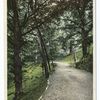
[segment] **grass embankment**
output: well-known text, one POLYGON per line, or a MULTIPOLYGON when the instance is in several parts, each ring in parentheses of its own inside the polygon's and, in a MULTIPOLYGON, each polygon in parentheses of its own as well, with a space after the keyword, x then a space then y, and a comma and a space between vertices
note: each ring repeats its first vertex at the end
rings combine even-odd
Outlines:
MULTIPOLYGON (((68 55, 65 57, 63 57, 65 58, 60 61, 65 62, 66 62, 70 64, 71 64, 75 63, 74 58, 74 54, 70 54, 68 55)), ((82 57, 82 51, 80 49, 79 51, 75 53, 77 60, 78 62, 82 57)))
POLYGON ((61 60, 62 62, 66 62, 72 65, 73 66, 77 67, 76 68, 88 71, 92 73, 93 71, 93 46, 91 45, 89 49, 89 54, 84 58, 83 59, 82 50, 77 51, 75 54, 76 58, 76 63, 74 60, 74 54, 70 54, 61 60))
MULTIPOLYGON (((36 67, 29 66, 31 67, 24 68, 23 71, 23 93, 21 97, 21 100, 38 100, 38 99, 41 95, 45 89, 47 84, 46 80, 43 75, 42 70, 43 69, 39 66, 34 66, 36 67)), ((14 89, 15 91, 14 84, 12 81, 8 87, 8 100, 13 100, 14 94, 14 89)))

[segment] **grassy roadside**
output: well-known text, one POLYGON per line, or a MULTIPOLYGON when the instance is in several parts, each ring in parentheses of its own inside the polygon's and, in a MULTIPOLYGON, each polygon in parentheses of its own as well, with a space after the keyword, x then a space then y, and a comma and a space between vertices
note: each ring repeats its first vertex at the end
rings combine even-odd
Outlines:
MULTIPOLYGON (((45 90, 45 89, 47 85, 47 80, 46 80, 42 70, 42 67, 39 65, 34 65, 36 66, 31 66, 23 68, 23 82, 22 87, 23 85, 22 89, 23 87, 23 94, 21 95, 21 99, 19 100, 38 100, 39 98, 45 90)), ((8 86, 8 100, 13 100, 14 94, 15 89, 13 81, 10 81, 10 84, 8 86)), ((51 64, 51 70, 50 74, 52 74, 55 70, 56 64, 52 64, 51 62, 50 66, 51 64)))
POLYGON ((65 57, 60 61, 65 62, 66 62, 70 64, 74 67, 80 69, 85 70, 89 72, 93 73, 93 46, 91 45, 89 49, 89 54, 85 57, 83 59, 82 50, 80 50, 75 53, 75 56, 74 55, 74 54, 70 54, 65 57), (74 58, 76 56, 76 61, 75 63, 74 58))
MULTIPOLYGON (((42 68, 39 66, 34 66, 36 67, 29 66, 31 67, 24 68, 23 71, 23 80, 24 78, 23 83, 23 93, 21 97, 21 100, 38 100, 38 99, 41 95, 45 89, 47 85, 47 82, 42 73, 42 68)), ((14 94, 14 84, 12 81, 11 83, 8 87, 8 100, 13 100, 14 94)))
MULTIPOLYGON (((75 63, 74 58, 74 54, 70 54, 68 55, 61 60, 62 62, 66 62, 70 64, 71 64, 75 63)), ((80 49, 79 51, 75 53, 77 60, 78 62, 82 57, 82 51, 80 49)))

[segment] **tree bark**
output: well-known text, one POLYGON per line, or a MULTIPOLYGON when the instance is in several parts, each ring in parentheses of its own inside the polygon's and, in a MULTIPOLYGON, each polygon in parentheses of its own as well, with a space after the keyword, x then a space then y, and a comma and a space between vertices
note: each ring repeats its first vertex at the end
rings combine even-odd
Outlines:
POLYGON ((82 32, 82 45, 83 57, 86 57, 87 56, 88 48, 88 39, 87 41, 88 37, 88 33, 85 33, 84 29, 82 32))
POLYGON ((15 78, 14 76, 15 86, 15 95, 14 100, 20 100, 20 96, 22 91, 22 64, 20 55, 21 49, 21 40, 22 42, 21 33, 20 24, 18 12, 18 5, 17 7, 18 3, 17 0, 13 0, 12 3, 13 1, 13 11, 14 17, 13 17, 14 31, 14 74, 15 78))
POLYGON ((73 51, 72 50, 72 41, 70 41, 70 45, 69 50, 70 48, 70 53, 71 55, 73 51))
POLYGON ((19 98, 21 94, 22 90, 22 65, 20 55, 20 49, 18 45, 15 45, 14 48, 14 71, 15 79, 14 77, 15 83, 15 95, 14 100, 20 100, 20 98, 19 98))
POLYGON ((45 51, 47 62, 49 67, 49 71, 51 71, 50 62, 49 58, 46 47, 44 42, 42 38, 42 43, 45 51))
POLYGON ((86 27, 85 18, 85 9, 87 1, 86 3, 85 0, 81 9, 79 9, 81 7, 78 7, 78 12, 79 14, 80 20, 81 24, 80 22, 81 31, 82 43, 82 47, 83 57, 86 57, 87 55, 88 50, 87 52, 88 44, 87 46, 88 42, 87 40, 88 38, 88 32, 86 32, 85 27, 86 27))
POLYGON ((40 51, 40 54, 42 58, 42 68, 44 68, 45 72, 45 77, 48 78, 49 76, 49 74, 47 62, 44 49, 43 46, 41 39, 41 37, 38 32, 38 39, 40 51))
POLYGON ((45 57, 46 55, 46 60, 49 67, 50 72, 51 71, 50 62, 47 51, 45 44, 40 31, 38 27, 38 36, 40 37, 41 45, 43 46, 45 57))

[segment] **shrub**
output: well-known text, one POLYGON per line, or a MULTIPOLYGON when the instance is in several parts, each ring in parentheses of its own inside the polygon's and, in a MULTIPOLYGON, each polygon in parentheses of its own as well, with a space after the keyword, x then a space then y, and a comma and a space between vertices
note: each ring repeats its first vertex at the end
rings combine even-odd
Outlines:
POLYGON ((87 71, 93 73, 93 55, 92 54, 90 55, 86 56, 88 57, 83 58, 78 62, 76 64, 76 68, 82 69, 87 71))

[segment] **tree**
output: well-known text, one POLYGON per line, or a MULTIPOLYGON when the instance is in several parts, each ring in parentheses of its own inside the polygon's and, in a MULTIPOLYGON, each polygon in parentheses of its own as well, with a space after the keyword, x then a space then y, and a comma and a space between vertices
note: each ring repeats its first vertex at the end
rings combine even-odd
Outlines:
MULTIPOLYGON (((39 1, 41 0, 24 0, 26 1, 12 0, 13 1, 8 0, 8 30, 10 31, 9 33, 8 40, 13 46, 13 53, 14 61, 13 65, 15 85, 15 96, 14 98, 15 100, 19 100, 22 90, 22 68, 23 64, 21 54, 22 54, 22 50, 26 42, 25 43, 24 39, 27 34, 34 34, 33 31, 37 29, 37 36, 39 37, 41 44, 41 48, 43 45, 43 55, 44 53, 46 57, 44 60, 45 64, 47 64, 47 61, 49 66, 49 64, 48 59, 46 51, 45 45, 42 38, 41 32, 39 30, 41 29, 39 29, 42 24, 49 22, 53 19, 51 18, 55 18, 55 11, 57 15, 59 14, 56 8, 60 10, 64 9, 65 6, 61 7, 60 6, 60 2, 56 4, 56 2, 54 7, 53 2, 52 0, 52 2, 48 0, 44 1, 46 0, 39 1)), ((46 70, 49 70, 47 69, 46 65, 43 66, 46 67, 46 70)), ((48 78, 48 75, 47 76, 48 78)))
POLYGON ((66 31, 70 32, 70 34, 69 38, 73 36, 78 35, 80 38, 82 46, 83 56, 84 58, 88 53, 88 47, 90 43, 89 44, 89 40, 91 41, 92 37, 90 34, 90 33, 92 30, 93 26, 93 22, 92 13, 93 9, 92 0, 82 0, 78 1, 78 0, 75 2, 73 0, 73 6, 72 6, 66 11, 65 12, 63 16, 63 17, 62 21, 63 19, 65 23, 66 21, 65 26, 63 26, 62 30, 66 30, 66 31), (81 34, 81 38, 80 36, 81 34))

